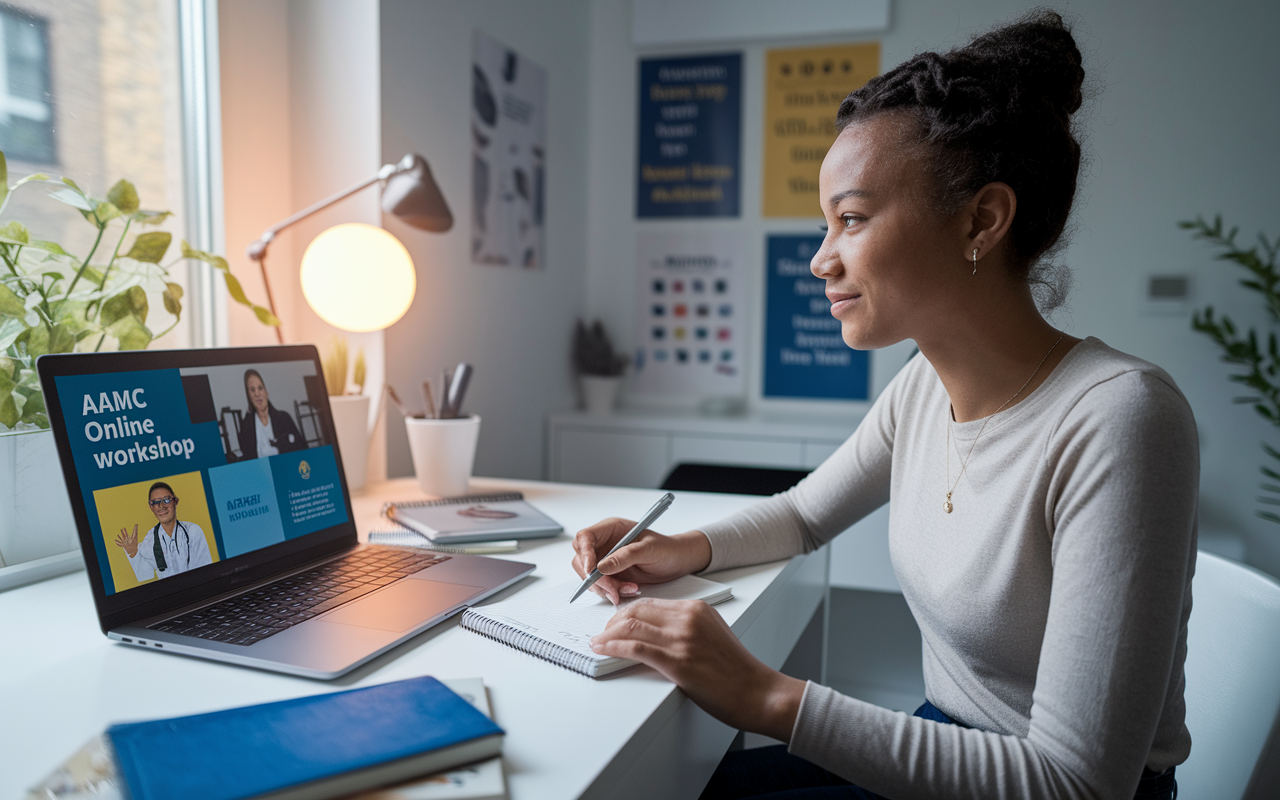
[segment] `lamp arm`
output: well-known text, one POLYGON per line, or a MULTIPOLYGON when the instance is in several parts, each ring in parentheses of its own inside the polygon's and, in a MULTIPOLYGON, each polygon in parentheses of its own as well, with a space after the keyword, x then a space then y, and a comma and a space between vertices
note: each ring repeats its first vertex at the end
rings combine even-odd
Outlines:
POLYGON ((372 177, 355 184, 296 213, 269 228, 256 240, 247 247, 246 254, 251 260, 260 261, 264 259, 267 248, 277 234, 286 228, 362 190, 375 183, 382 182, 413 167, 413 155, 407 155, 398 163, 385 165, 372 177))

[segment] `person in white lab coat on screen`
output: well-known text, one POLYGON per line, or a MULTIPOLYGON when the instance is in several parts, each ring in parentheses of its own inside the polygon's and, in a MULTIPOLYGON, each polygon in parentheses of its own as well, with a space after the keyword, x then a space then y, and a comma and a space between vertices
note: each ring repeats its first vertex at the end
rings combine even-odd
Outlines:
POLYGON ((164 578, 213 563, 203 529, 194 522, 178 520, 177 509, 179 500, 169 485, 163 482, 156 482, 149 489, 149 505, 158 522, 139 543, 137 523, 130 534, 123 526, 114 543, 124 549, 138 581, 148 581, 155 577, 164 578))

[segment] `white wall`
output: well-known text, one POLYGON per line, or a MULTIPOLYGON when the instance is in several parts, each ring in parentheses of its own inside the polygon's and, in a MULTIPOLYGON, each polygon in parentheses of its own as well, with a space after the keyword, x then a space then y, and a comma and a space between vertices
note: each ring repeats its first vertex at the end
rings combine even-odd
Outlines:
MULTIPOLYGON (((1224 2, 1209 7, 1186 0, 1157 4, 1080 0, 1062 6, 1073 18, 1097 99, 1082 112, 1089 162, 1078 202, 1078 232, 1065 257, 1078 281, 1068 309, 1054 321, 1076 336, 1090 335, 1163 366, 1178 382, 1194 408, 1202 441, 1202 528, 1209 534, 1225 530, 1244 537, 1248 562, 1280 576, 1280 527, 1254 517, 1261 438, 1280 446, 1280 433, 1262 423, 1250 409, 1230 403, 1236 393, 1210 342, 1190 330, 1189 316, 1161 316, 1142 313, 1143 277, 1152 273, 1185 273, 1193 276, 1195 304, 1211 304, 1243 321, 1261 322, 1260 304, 1234 284, 1238 276, 1174 226, 1178 220, 1220 212, 1250 237, 1265 227, 1272 237, 1280 235, 1274 192, 1280 180, 1274 133, 1280 126, 1280 105, 1274 101, 1280 73, 1272 36, 1280 26, 1280 5, 1262 2, 1224 2)), ((755 319, 750 396, 759 404, 760 285, 765 232, 811 231, 817 221, 760 219, 763 55, 766 48, 830 42, 817 38, 639 51, 630 44, 630 5, 624 0, 592 0, 587 225, 587 313, 603 318, 624 344, 631 345, 635 234, 641 229, 719 228, 740 232, 754 252, 755 319), (744 52, 743 213, 739 220, 695 222, 634 220, 637 58, 656 53, 722 52, 735 49, 744 52)), ((1034 5, 1012 0, 899 0, 893 4, 890 29, 881 36, 883 67, 891 67, 923 49, 950 48, 1034 5)), ((877 387, 906 359, 906 351, 872 355, 877 387)))
MULTIPOLYGON (((374 175, 382 164, 380 134, 379 3, 375 0, 221 0, 219 5, 224 181, 227 259, 253 302, 268 305, 258 266, 244 255, 245 247, 269 227, 305 207, 374 175)), ((351 334, 328 326, 310 309, 300 291, 299 264, 308 243, 326 228, 345 222, 381 223, 378 189, 373 186, 286 230, 271 244, 266 261, 286 343, 315 343, 323 355, 335 333, 348 339, 351 360, 363 348, 368 368, 366 394, 378 395, 384 375, 383 333, 351 334)), ((275 344, 275 331, 259 324, 248 310, 229 303, 231 345, 275 344)), ((378 480, 384 473, 385 431, 380 424, 373 435, 369 457, 369 479, 378 480)), ((358 265, 353 265, 351 281, 361 280, 358 265)))
MULTIPOLYGON (((584 228, 587 222, 588 0, 433 2, 383 0, 381 14, 383 155, 391 159, 413 150, 426 157, 456 219, 452 231, 439 235, 414 231, 388 218, 385 226, 403 240, 418 266, 419 291, 405 319, 386 331, 388 378, 409 406, 421 408, 417 387, 426 376, 439 376, 441 368, 465 360, 476 366, 465 409, 483 416, 475 474, 539 479, 543 475, 543 420, 547 412, 571 407, 574 401, 568 351, 573 320, 582 312, 586 269, 584 228), (532 272, 470 263, 471 153, 471 46, 476 27, 545 68, 548 80, 546 269, 532 272)), ((388 419, 389 472, 393 475, 413 474, 401 421, 388 419)))

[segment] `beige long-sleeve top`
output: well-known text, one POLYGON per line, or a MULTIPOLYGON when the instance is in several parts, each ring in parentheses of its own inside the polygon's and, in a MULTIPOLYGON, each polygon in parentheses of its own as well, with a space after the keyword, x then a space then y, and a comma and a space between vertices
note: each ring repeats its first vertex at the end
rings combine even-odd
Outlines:
POLYGON ((1131 800, 1144 765, 1160 772, 1187 759, 1192 741, 1184 722, 1183 667, 1195 556, 1199 460, 1196 427, 1188 403, 1165 371, 1090 338, 1079 343, 1029 397, 992 417, 973 446, 984 421, 951 423, 949 397, 931 364, 919 355, 894 379, 847 442, 798 486, 704 529, 713 546, 711 571, 811 551, 888 501, 890 552, 896 576, 921 631, 927 700, 973 729, 931 722, 875 706, 810 682, 790 740, 790 751, 880 794, 894 798, 1104 798, 1131 800), (953 495, 954 512, 944 513, 944 496, 955 478, 972 445, 972 455, 953 495))

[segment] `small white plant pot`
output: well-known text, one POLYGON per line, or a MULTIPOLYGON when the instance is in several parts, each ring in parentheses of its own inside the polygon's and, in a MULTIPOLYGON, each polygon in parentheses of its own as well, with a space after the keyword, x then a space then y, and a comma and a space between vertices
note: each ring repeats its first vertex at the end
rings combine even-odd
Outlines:
POLYGON ((467 417, 446 419, 405 418, 406 430, 416 477, 423 493, 433 497, 449 497, 467 494, 473 468, 481 421, 480 416, 472 415, 467 417))
POLYGON ((585 410, 588 414, 599 415, 606 415, 611 414, 617 405, 623 380, 622 376, 601 376, 581 375, 580 379, 585 410))
POLYGON ((339 449, 348 486, 352 491, 361 490, 366 486, 367 462, 369 443, 369 422, 370 397, 362 395, 346 395, 342 396, 330 396, 329 400, 339 449))

